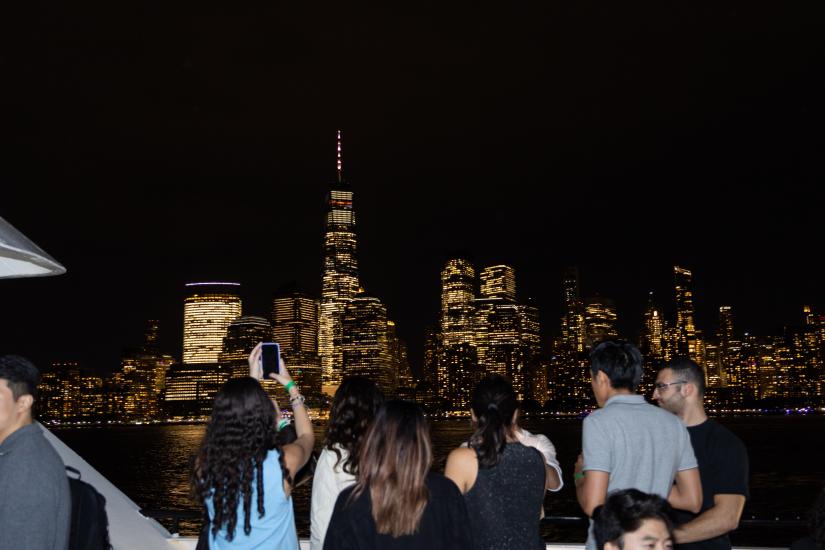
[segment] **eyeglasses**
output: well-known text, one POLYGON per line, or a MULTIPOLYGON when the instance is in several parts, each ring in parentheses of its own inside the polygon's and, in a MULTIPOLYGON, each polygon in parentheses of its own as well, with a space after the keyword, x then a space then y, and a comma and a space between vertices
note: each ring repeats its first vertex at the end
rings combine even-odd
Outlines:
POLYGON ((686 380, 679 380, 681 381, 677 381, 668 383, 656 383, 654 384, 654 388, 659 391, 663 391, 664 390, 668 387, 672 385, 683 384, 687 382, 686 380))

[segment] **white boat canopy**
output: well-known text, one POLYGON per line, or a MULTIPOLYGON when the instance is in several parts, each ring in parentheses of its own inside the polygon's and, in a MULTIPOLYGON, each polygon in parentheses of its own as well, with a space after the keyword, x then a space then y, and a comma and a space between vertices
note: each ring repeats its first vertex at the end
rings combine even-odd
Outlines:
POLYGON ((0 278, 14 278, 59 275, 66 272, 66 268, 55 260, 1 217, 0 219, 0 278))

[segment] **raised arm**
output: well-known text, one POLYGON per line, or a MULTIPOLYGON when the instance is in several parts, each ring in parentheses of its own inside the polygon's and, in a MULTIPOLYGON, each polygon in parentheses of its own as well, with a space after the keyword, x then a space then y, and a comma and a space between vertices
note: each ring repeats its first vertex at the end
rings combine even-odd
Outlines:
MULTIPOLYGON (((279 373, 271 373, 269 376, 287 388, 294 417, 294 422, 297 438, 294 442, 283 446, 285 464, 290 475, 294 477, 310 458, 314 445, 314 435, 304 400, 286 367, 285 363, 281 359, 279 373)), ((262 367, 260 366, 261 344, 258 344, 249 355, 250 376, 260 379, 262 375, 262 367)))
POLYGON ((702 491, 699 471, 697 467, 689 469, 678 471, 675 478, 675 482, 668 497, 668 501, 673 508, 689 511, 695 513, 699 513, 702 505, 702 491))

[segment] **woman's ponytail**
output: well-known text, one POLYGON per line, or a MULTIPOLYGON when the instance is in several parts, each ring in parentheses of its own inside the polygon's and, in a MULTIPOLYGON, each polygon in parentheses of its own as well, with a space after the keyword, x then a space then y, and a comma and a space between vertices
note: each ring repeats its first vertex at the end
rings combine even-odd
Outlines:
POLYGON ((472 409, 476 418, 477 428, 470 440, 470 446, 475 449, 480 468, 489 468, 495 466, 499 461, 504 450, 518 404, 515 393, 509 381, 501 375, 492 375, 483 379, 476 387, 473 394, 472 409))

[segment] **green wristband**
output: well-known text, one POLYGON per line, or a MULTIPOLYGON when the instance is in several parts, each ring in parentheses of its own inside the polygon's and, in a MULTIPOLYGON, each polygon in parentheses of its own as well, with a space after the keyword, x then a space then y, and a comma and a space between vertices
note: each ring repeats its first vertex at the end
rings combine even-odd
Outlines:
POLYGON ((580 472, 578 473, 574 473, 574 481, 579 481, 577 480, 582 479, 585 477, 585 473, 584 472, 580 472))
POLYGON ((296 383, 293 381, 295 380, 290 380, 284 387, 287 392, 289 392, 291 388, 296 386, 296 383))

